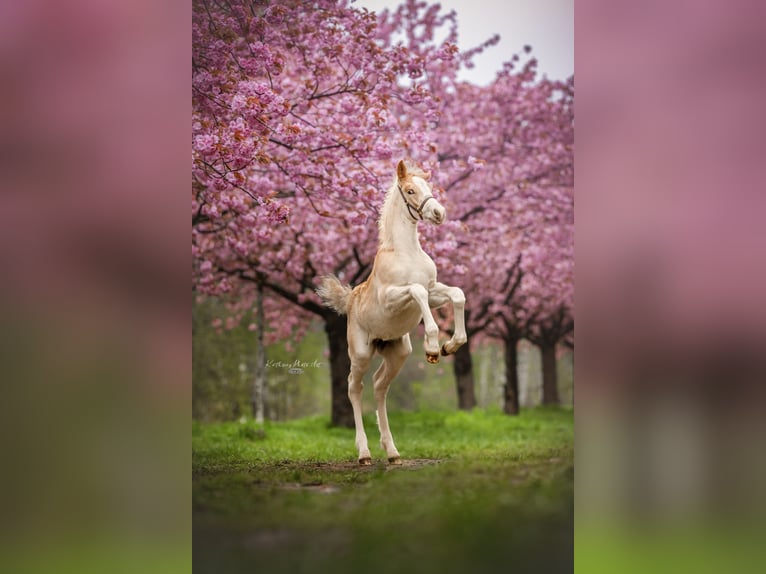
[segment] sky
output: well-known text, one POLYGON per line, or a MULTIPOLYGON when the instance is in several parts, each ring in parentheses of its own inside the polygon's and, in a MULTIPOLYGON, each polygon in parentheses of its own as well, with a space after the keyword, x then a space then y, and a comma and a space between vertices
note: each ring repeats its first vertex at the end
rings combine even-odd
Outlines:
MULTIPOLYGON (((500 43, 475 58, 476 68, 461 72, 461 78, 480 85, 485 85, 491 82, 504 61, 508 60, 514 53, 521 52, 524 45, 532 45, 532 55, 538 59, 538 72, 552 79, 564 80, 574 73, 574 0, 439 0, 444 12, 455 10, 458 15, 458 47, 463 50, 476 46, 496 33, 501 36, 500 43)), ((367 8, 372 11, 380 11, 385 8, 394 9, 400 2, 394 0, 355 0, 354 6, 367 8)), ((437 0, 428 0, 433 4, 437 0)))

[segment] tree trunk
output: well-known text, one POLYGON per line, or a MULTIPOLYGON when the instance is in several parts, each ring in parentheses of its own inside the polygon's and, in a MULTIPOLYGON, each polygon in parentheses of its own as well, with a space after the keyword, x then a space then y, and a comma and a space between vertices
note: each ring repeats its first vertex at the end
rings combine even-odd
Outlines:
POLYGON ((353 410, 348 395, 348 378, 350 371, 350 360, 348 355, 347 332, 347 318, 333 313, 325 316, 325 329, 328 338, 330 353, 331 391, 331 425, 353 428, 354 424, 353 410))
POLYGON ((488 402, 488 392, 490 373, 490 368, 492 367, 493 359, 493 347, 486 347, 482 355, 482 359, 478 377, 479 397, 479 401, 482 405, 486 405, 488 402))
POLYGON ((470 343, 466 343, 460 347, 455 354, 453 366, 456 381, 458 398, 458 408, 464 410, 472 410, 476 405, 476 401, 474 387, 474 380, 472 366, 472 359, 470 349, 470 343))
POLYGON ((264 342, 264 331, 265 325, 263 299, 263 288, 259 285, 257 289, 256 308, 256 339, 255 360, 254 377, 252 397, 252 410, 256 424, 262 425, 264 421, 264 391, 266 384, 266 358, 264 342))
POLYGON ((504 341, 505 384, 504 385, 504 412, 509 415, 519 415, 519 387, 518 364, 518 339, 513 338, 509 338, 504 341))
POLYGON ((542 359, 543 393, 542 401, 543 405, 559 405, 559 400, 557 382, 556 359, 556 349, 555 344, 545 343, 541 345, 542 359))
POLYGON ((571 356, 572 381, 572 406, 574 406, 575 400, 575 393, 574 389, 575 377, 575 368, 574 364, 575 358, 574 350, 572 347, 571 356))

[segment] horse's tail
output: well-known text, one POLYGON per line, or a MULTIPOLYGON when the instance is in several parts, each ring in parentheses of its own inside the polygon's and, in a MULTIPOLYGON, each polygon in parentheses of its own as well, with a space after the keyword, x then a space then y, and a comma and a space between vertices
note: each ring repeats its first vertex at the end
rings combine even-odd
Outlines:
POLYGON ((325 305, 335 310, 338 314, 343 315, 348 314, 348 308, 349 298, 352 292, 352 288, 348 285, 342 285, 338 278, 333 275, 327 275, 322 278, 320 285, 316 290, 317 294, 321 297, 325 305))

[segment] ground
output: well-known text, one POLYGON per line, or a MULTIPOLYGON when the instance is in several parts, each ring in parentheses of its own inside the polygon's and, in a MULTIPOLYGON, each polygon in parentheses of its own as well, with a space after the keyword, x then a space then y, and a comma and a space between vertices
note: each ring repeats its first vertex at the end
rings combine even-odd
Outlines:
POLYGON ((328 428, 322 417, 268 425, 261 433, 251 422, 193 426, 193 473, 194 569, 198 572, 334 572, 412 572, 441 574, 506 570, 554 572, 572 571, 573 511, 573 414, 571 409, 548 408, 525 411, 516 418, 494 411, 390 414, 391 424, 404 464, 390 467, 377 443, 374 417, 364 419, 374 457, 371 467, 358 467, 352 429, 328 428))

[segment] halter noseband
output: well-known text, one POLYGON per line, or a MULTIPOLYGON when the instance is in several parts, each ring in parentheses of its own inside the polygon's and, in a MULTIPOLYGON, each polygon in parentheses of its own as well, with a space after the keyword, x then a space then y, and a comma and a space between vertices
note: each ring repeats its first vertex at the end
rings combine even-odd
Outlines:
POLYGON ((426 204, 429 200, 434 199, 434 196, 432 195, 427 196, 422 202, 419 207, 415 207, 410 204, 405 195, 400 184, 396 184, 398 185, 398 190, 403 199, 410 215, 416 223, 418 219, 423 220, 423 209, 426 204), (413 210, 417 213, 418 217, 416 218, 413 214, 413 210))

